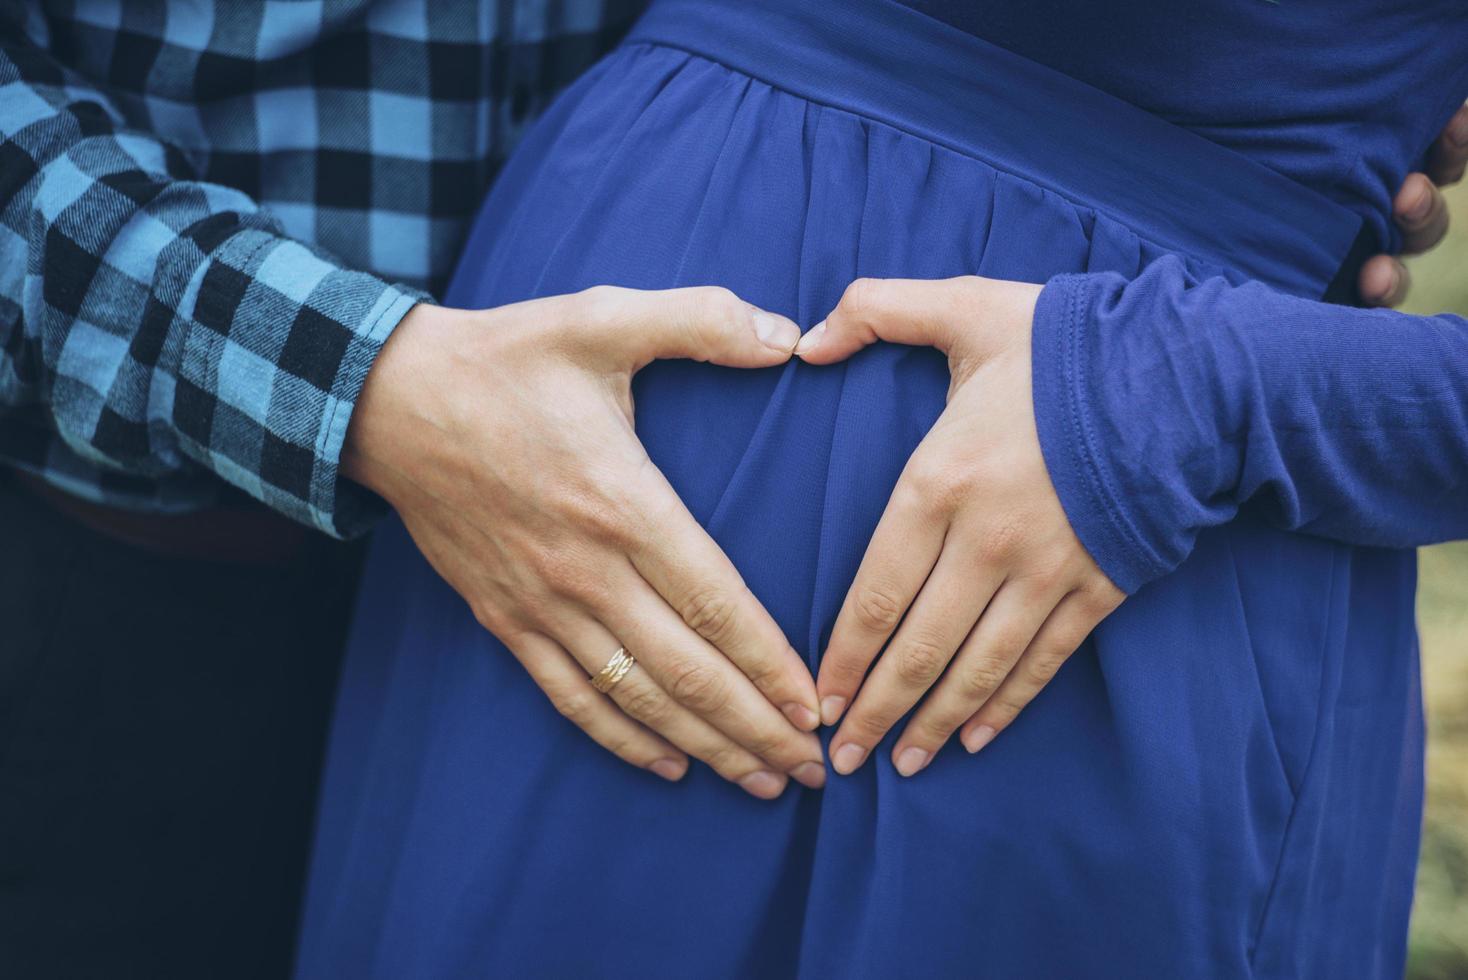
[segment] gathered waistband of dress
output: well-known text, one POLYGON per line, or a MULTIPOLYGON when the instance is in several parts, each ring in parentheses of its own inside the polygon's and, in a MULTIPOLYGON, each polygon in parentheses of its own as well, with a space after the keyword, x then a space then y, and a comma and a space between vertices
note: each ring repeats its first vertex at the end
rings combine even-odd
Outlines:
POLYGON ((1301 295, 1320 297, 1337 275, 1362 229, 1362 219, 1345 207, 1259 163, 1085 83, 890 0, 658 0, 631 31, 627 42, 656 44, 688 51, 808 100, 887 124, 1024 178, 1115 219, 1155 243, 1301 295))

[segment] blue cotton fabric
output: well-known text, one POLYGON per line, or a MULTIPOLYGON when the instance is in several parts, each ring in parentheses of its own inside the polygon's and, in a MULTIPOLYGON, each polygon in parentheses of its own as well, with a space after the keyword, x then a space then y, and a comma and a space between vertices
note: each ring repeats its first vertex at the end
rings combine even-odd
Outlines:
POLYGON ((1036 310, 1034 342, 1037 422, 1050 473, 1069 517, 1089 552, 1118 585, 1129 592, 1170 571, 1189 554, 1199 529, 1229 522, 1243 510, 1278 527, 1360 545, 1401 548, 1468 537, 1468 322, 1458 315, 1407 316, 1384 310, 1345 309, 1280 293, 1254 281, 1237 286, 1220 277, 1199 279, 1171 255, 1129 280, 1114 273, 1054 277, 1046 286, 1036 310))
POLYGON ((1113 94, 1168 121, 1242 153, 1326 195, 1366 219, 1381 243, 1396 246, 1400 240, 1390 218, 1390 202, 1407 170, 1420 165, 1424 151, 1468 93, 1468 5, 1458 0, 1277 0, 1109 0, 1025 0, 899 0, 909 6, 1113 94))
MULTIPOLYGON (((1401 974, 1420 819, 1422 730, 1413 613, 1413 553, 1284 529, 1356 527, 1346 510, 1222 505, 1211 481, 1245 478, 1185 460, 1183 484, 1218 509, 1188 526, 1186 546, 1136 573, 1135 593, 1101 625, 1012 727, 976 757, 949 745, 918 778, 901 779, 890 764, 890 738, 856 774, 762 803, 696 765, 678 786, 618 762, 565 720, 419 555, 401 524, 390 522, 374 543, 340 694, 298 967, 299 977, 1387 977, 1401 974)), ((1167 330, 1200 329, 1184 296, 1232 301, 1325 316, 1317 303, 1360 217, 1238 155, 944 24, 883 0, 677 0, 657 5, 624 46, 572 89, 529 135, 484 206, 446 300, 457 305, 492 305, 604 283, 649 288, 716 282, 808 326, 825 316, 853 277, 981 275, 1046 283, 1036 327, 1037 409, 1052 471, 1071 464, 1054 422, 1084 393, 1095 419, 1126 430, 1128 416, 1108 393, 1172 350, 1167 330), (1105 347, 1099 359, 1060 340, 1071 331, 1105 347), (1195 192, 1196 208, 1155 207, 1195 192)), ((815 670, 837 611, 904 462, 945 405, 947 363, 932 350, 878 344, 839 366, 740 371, 686 362, 657 362, 636 377, 637 429, 651 456, 815 670)), ((1150 510, 1174 485, 1165 441, 1112 470, 1114 507, 1150 510)), ((1210 405, 1234 376, 1182 372, 1145 412, 1210 405)), ((1084 508, 1079 474, 1055 473, 1069 508, 1084 508)), ((1114 511, 1080 518, 1090 541, 1114 511)))

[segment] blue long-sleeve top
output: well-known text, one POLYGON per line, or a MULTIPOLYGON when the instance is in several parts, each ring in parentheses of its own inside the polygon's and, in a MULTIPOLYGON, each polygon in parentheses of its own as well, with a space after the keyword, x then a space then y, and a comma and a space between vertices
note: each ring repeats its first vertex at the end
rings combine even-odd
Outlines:
MULTIPOLYGON (((1200 531, 1249 508, 1281 527, 1362 545, 1405 547, 1468 536, 1468 319, 1347 308, 1282 293, 1260 284, 1193 279, 1181 261, 1164 258, 1130 281, 1116 274, 1063 275, 1045 284, 1033 326, 1035 413, 1049 472, 1078 536, 1116 585, 1129 592, 1177 567, 1200 531)), ((1468 94, 1468 4, 1458 0, 1341 0, 1332 4, 1255 0, 1143 1, 1101 4, 1079 0, 903 0, 922 11, 1105 90, 1239 151, 1355 210, 1383 243, 1396 244, 1389 216, 1392 194, 1468 94)))
POLYGON ((1100 89, 1266 165, 1359 213, 1387 246, 1395 244, 1389 204, 1394 193, 1468 93, 1468 3, 1458 0, 1111 0, 899 0, 903 4, 1100 89))
POLYGON ((1187 556, 1200 529, 1228 521, 1247 505, 1279 526, 1361 545, 1407 546, 1468 537, 1468 320, 1453 315, 1421 316, 1340 307, 1282 294, 1255 282, 1236 286, 1220 278, 1195 281, 1175 258, 1156 261, 1131 282, 1115 274, 1059 276, 1046 284, 1037 306, 1033 337, 1036 418, 1048 467, 1071 522, 1091 554, 1118 586, 1129 592, 1173 569, 1187 556))

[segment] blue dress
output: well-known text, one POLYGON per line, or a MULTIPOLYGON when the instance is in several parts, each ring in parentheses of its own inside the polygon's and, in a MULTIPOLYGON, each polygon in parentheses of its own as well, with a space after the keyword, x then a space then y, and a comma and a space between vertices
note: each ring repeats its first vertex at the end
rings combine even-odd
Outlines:
MULTIPOLYGON (((917 779, 898 777, 884 745, 857 774, 761 803, 697 765, 677 786, 617 761, 562 718, 391 521, 375 539, 339 697, 298 968, 301 977, 1356 977, 1401 973, 1420 818, 1422 733, 1413 618, 1414 554, 1292 533, 1249 511, 1202 531, 1178 567, 1140 588, 1092 636, 1008 731, 973 758, 950 744, 917 779)), ((573 87, 529 135, 485 204, 446 303, 483 307, 605 283, 650 288, 717 282, 808 327, 825 315, 855 276, 943 277, 969 273, 1041 282, 1058 273, 1114 271, 1130 279, 1167 255, 1193 278, 1258 279, 1297 297, 1322 296, 1361 225, 1359 215, 1236 153, 942 22, 883 0, 675 0, 657 5, 622 47, 573 87)), ((651 456, 815 670, 838 608, 903 464, 945 403, 947 364, 931 350, 879 345, 836 367, 738 371, 691 363, 658 362, 636 378, 637 429, 651 456)))

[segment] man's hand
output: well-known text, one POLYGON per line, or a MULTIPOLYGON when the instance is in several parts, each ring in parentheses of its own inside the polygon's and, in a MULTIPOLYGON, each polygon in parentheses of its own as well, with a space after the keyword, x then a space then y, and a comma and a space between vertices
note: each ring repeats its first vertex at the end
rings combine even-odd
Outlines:
MULTIPOLYGON (((1438 137, 1428 155, 1425 173, 1413 173, 1408 175, 1393 202, 1394 219, 1403 236, 1403 252, 1407 255, 1424 253, 1438 245, 1447 232, 1449 215, 1446 202, 1438 188, 1454 184, 1461 180, 1468 165, 1468 106, 1463 106, 1452 118, 1438 137)), ((1408 270, 1402 262, 1390 255, 1377 255, 1365 262, 1359 272, 1358 288, 1363 301, 1372 306, 1397 306, 1404 300, 1410 285, 1408 270)))
POLYGON ((839 773, 853 772, 900 717, 927 695, 893 748, 893 763, 903 776, 919 772, 961 725, 964 746, 975 753, 1014 719, 1091 631, 1124 597, 1092 560, 1073 531, 1047 473, 1039 442, 1031 395, 1031 324, 1039 286, 971 277, 942 280, 859 280, 850 287, 834 312, 802 339, 795 353, 813 365, 837 362, 876 340, 937 347, 948 355, 952 379, 946 408, 906 465, 837 618, 817 679, 824 721, 830 725, 856 697, 831 743, 832 765, 839 773))
POLYGON ((722 288, 699 288, 652 292, 598 286, 585 292, 474 312, 419 305, 398 326, 369 375, 351 423, 344 458, 346 473, 390 501, 433 568, 467 601, 477 619, 511 650, 563 714, 624 760, 670 779, 680 779, 692 754, 758 798, 781 794, 790 775, 811 788, 824 782, 814 687, 805 665, 725 556, 690 515, 635 436, 630 382, 634 373, 655 358, 690 358, 752 369, 787 361, 799 331, 791 321, 755 309, 722 288), (606 697, 588 682, 623 644, 638 664, 606 697))

